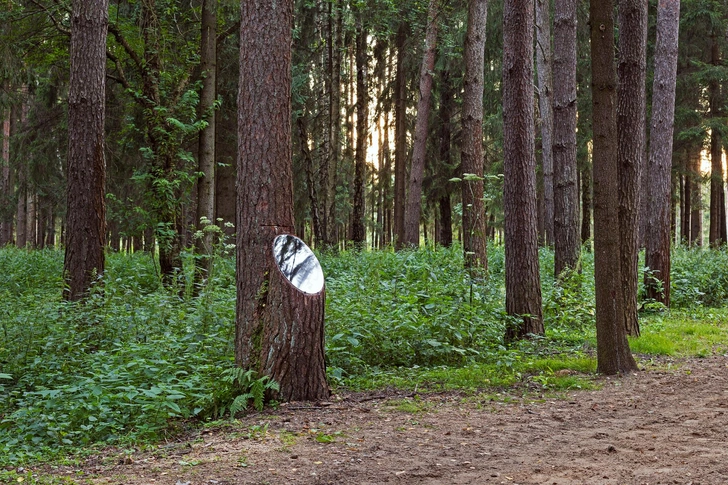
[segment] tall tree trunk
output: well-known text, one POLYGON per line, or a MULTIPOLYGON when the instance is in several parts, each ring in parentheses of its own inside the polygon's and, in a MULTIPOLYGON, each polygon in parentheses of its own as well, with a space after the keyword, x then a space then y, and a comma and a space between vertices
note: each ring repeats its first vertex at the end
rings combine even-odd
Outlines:
POLYGON ((452 137, 452 121, 455 101, 454 92, 450 71, 446 67, 441 74, 439 121, 439 177, 442 193, 438 201, 439 215, 436 237, 436 242, 445 247, 451 247, 453 239, 452 230, 451 185, 450 181, 452 171, 451 167, 452 161, 451 151, 452 137))
POLYGON ((655 70, 653 86, 651 127, 650 136, 650 152, 646 173, 648 203, 647 212, 642 216, 648 218, 646 237, 646 249, 645 264, 652 272, 645 275, 646 296, 662 303, 666 306, 670 307, 670 247, 671 179, 674 111, 677 67, 680 0, 660 0, 658 4, 657 21, 657 37, 655 51, 655 70))
POLYGON ((13 225, 12 204, 14 188, 13 171, 10 162, 10 132, 12 109, 6 109, 2 111, 2 156, 0 176, 0 247, 6 246, 12 242, 13 234, 13 225))
POLYGON ((592 237, 591 230, 591 221, 592 215, 591 211, 592 207, 592 175, 591 167, 587 165, 581 172, 581 244, 584 245, 588 243, 592 237))
POLYGON ((506 331, 506 341, 523 338, 531 334, 543 335, 542 301, 539 272, 536 208, 535 142, 533 112, 533 26, 534 7, 533 0, 506 0, 504 5, 503 40, 503 118, 504 140, 504 192, 506 283, 506 312, 520 320, 519 324, 509 326, 506 331))
POLYGON ((428 18, 423 58, 420 72, 419 95, 412 159, 406 200, 404 230, 404 245, 411 247, 419 247, 422 183, 425 164, 432 84, 432 73, 434 69, 439 18, 439 0, 430 0, 428 11, 428 18))
POLYGON ((681 230, 681 242, 689 246, 691 243, 691 203, 692 199, 691 194, 691 175, 692 163, 689 149, 685 149, 681 157, 681 168, 683 174, 680 179, 681 183, 680 190, 680 208, 681 230))
POLYGON ((364 221, 365 212, 366 155, 368 143, 369 103, 368 80, 368 44, 367 39, 368 33, 363 24, 363 10, 356 13, 356 26, 357 30, 356 39, 357 100, 356 106, 357 116, 354 191, 352 231, 352 240, 357 247, 363 248, 366 243, 366 233, 364 221))
POLYGON ((195 240, 197 257, 196 262, 196 282, 201 283, 210 273, 212 261, 211 257, 214 241, 212 232, 205 232, 201 221, 204 217, 212 224, 216 224, 215 215, 215 173, 216 159, 215 155, 216 115, 215 102, 217 95, 216 85, 217 73, 217 50, 216 46, 217 28, 217 0, 203 0, 202 7, 201 32, 201 55, 202 87, 200 95, 200 107, 201 119, 206 120, 207 126, 199 133, 198 166, 198 171, 201 175, 197 182, 197 200, 196 223, 199 229, 203 231, 202 237, 195 240))
POLYGON ((703 216, 702 205, 701 158, 701 146, 699 145, 689 149, 689 171, 686 183, 686 188, 689 199, 687 207, 689 211, 686 217, 689 227, 688 238, 685 243, 689 242, 690 246, 697 247, 701 247, 703 243, 703 231, 702 220, 703 216))
POLYGON ((331 86, 329 93, 329 133, 330 161, 328 169, 326 185, 326 203, 324 216, 325 236, 324 246, 328 248, 334 248, 337 242, 336 231, 336 177, 341 159, 341 68, 341 53, 343 41, 342 28, 341 0, 329 1, 329 27, 328 31, 330 38, 328 55, 329 59, 331 86))
MULTIPOLYGON (((539 99, 539 109, 541 121, 541 126, 543 185, 543 226, 545 238, 545 243, 548 247, 553 244, 556 236, 554 226, 555 208, 554 153, 552 149, 553 143, 554 117, 553 92, 554 80, 552 76, 552 65, 553 59, 551 45, 551 20, 550 16, 551 4, 550 0, 535 0, 536 57, 539 99)), ((559 55, 558 45, 555 43, 554 54, 559 55)), ((559 9, 559 2, 555 2, 556 8, 559 9)))
POLYGON ((394 95, 395 99, 395 179, 394 202, 394 223, 395 245, 396 249, 400 249, 404 246, 405 238, 405 215, 406 193, 407 161, 407 115, 406 111, 407 103, 405 58, 406 54, 406 44, 408 28, 406 22, 400 22, 396 38, 397 60, 394 95))
POLYGON ((71 45, 70 52, 71 66, 68 105, 69 142, 68 146, 67 191, 67 234, 64 264, 65 283, 64 298, 76 301, 86 295, 95 278, 104 272, 105 256, 105 174, 106 170, 104 148, 106 41, 108 25, 108 0, 89 2, 85 0, 73 0, 71 19, 71 45))
POLYGON ((483 101, 486 27, 487 19, 487 0, 470 0, 464 57, 465 65, 462 123, 462 151, 461 158, 462 174, 463 244, 465 267, 487 269, 487 234, 486 217, 483 196, 484 192, 483 128, 483 101))
MULTIPOLYGON (((28 166, 26 161, 21 157, 16 157, 17 185, 16 195, 17 199, 16 220, 16 246, 19 248, 25 248, 27 244, 27 208, 28 166)), ((28 94, 27 85, 22 85, 21 90, 22 103, 20 118, 16 131, 11 128, 11 136, 25 128, 27 120, 28 94)))
MULTIPOLYGON (((711 247, 716 247, 727 242, 721 236, 721 228, 725 220, 724 181, 722 161, 722 141, 720 132, 717 127, 720 122, 716 120, 722 115, 721 103, 722 99, 720 82, 714 79, 710 81, 708 87, 710 115, 716 128, 711 131, 710 149, 711 163, 710 210, 709 243, 711 247)), ((711 38, 711 64, 718 67, 721 62, 721 54, 719 42, 715 33, 711 38)))
POLYGON ((645 126, 646 96, 645 91, 646 69, 647 0, 618 0, 619 22, 619 45, 617 125, 618 131, 618 155, 620 180, 619 191, 620 207, 619 211, 622 278, 622 290, 624 294, 624 303, 625 327, 629 335, 639 336, 640 332, 637 313, 639 237, 639 218, 641 179, 644 164, 646 131, 645 126))
POLYGON ((606 0, 599 2, 590 2, 590 30, 592 67, 593 139, 593 175, 595 286, 597 345, 597 372, 609 375, 636 370, 637 365, 630 351, 624 324, 624 295, 621 290, 621 265, 614 263, 620 260, 618 175, 617 152, 616 90, 616 74, 614 64, 614 43, 613 0, 606 0))
POLYGON ((553 145, 554 167, 554 274, 557 278, 566 270, 578 270, 580 254, 580 243, 578 230, 579 216, 579 188, 577 184, 576 130, 577 124, 577 86, 576 79, 577 57, 577 4, 576 0, 560 0, 555 3, 554 36, 554 135, 553 145))
POLYGON ((291 53, 293 10, 293 0, 241 0, 240 51, 240 84, 238 100, 238 127, 239 137, 237 185, 237 294, 235 352, 237 365, 268 376, 281 386, 277 398, 285 400, 314 400, 328 397, 323 347, 323 292, 308 296, 282 280, 272 253, 273 242, 277 235, 294 232, 291 136, 291 53))

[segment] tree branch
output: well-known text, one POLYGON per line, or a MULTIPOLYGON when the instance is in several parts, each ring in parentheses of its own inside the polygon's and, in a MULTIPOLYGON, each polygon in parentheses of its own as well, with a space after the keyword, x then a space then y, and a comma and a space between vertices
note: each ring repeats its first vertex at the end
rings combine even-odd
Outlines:
POLYGON ((30 1, 44 12, 55 26, 58 31, 66 35, 70 36, 71 34, 70 28, 69 28, 64 25, 58 20, 54 16, 50 9, 36 0, 32 0, 30 1))

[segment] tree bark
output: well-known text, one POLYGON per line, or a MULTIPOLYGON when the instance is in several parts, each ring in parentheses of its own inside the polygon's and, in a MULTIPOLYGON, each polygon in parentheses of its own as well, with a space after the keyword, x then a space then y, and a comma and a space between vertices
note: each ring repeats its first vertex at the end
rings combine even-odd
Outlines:
POLYGON ((560 0, 555 3, 554 36, 554 135, 553 146, 554 168, 554 274, 557 278, 566 270, 577 270, 580 258, 580 243, 578 230, 579 216, 579 188, 577 184, 576 129, 577 119, 576 78, 577 56, 576 44, 577 24, 577 0, 560 0))
POLYGON ((465 72, 462 117, 462 151, 461 158, 462 174, 463 244, 465 267, 487 270, 487 232, 485 208, 483 199, 484 189, 483 172, 483 101, 486 27, 487 19, 487 0, 470 0, 464 57, 465 63, 465 72), (474 180, 468 180, 467 173, 475 176, 474 180))
POLYGON ((439 216, 436 237, 436 242, 445 247, 450 247, 453 241, 452 226, 451 188, 452 168, 452 120, 455 107, 455 95, 450 72, 447 68, 442 71, 441 76, 439 119, 439 176, 441 193, 438 204, 439 216))
POLYGON ((597 372, 609 375, 637 370, 636 363, 630 351, 624 323, 624 295, 621 289, 622 282, 620 261, 619 208, 618 186, 616 99, 616 74, 614 64, 614 43, 613 0, 606 0, 599 2, 590 2, 590 27, 592 70, 593 136, 593 176, 595 287, 597 346, 597 372))
POLYGON ((647 0, 619 0, 619 53, 617 101, 618 155, 620 180, 619 191, 620 206, 619 210, 622 277, 622 290, 624 294, 625 327, 629 335, 639 336, 640 332, 637 313, 638 266, 639 244, 639 217, 641 182, 645 153, 645 125, 646 97, 645 90, 646 68, 647 0))
POLYGON ((366 243, 366 233, 364 221, 365 211, 366 152, 367 152, 369 129, 368 130, 369 116, 368 67, 368 44, 367 39, 368 33, 363 24, 363 11, 359 10, 356 14, 356 61, 357 81, 356 86, 357 100, 356 104, 357 118, 353 209, 352 232, 352 241, 358 248, 363 248, 366 243))
MULTIPOLYGON (((543 218, 544 242, 548 247, 555 243, 555 208, 554 153, 553 149, 554 121, 553 89, 554 83, 552 64, 555 60, 552 54, 551 43, 551 0, 535 0, 536 57, 537 79, 538 77, 539 108, 541 123, 541 144, 543 179, 543 218)), ((557 56, 561 55, 555 42, 553 51, 557 56)), ((558 0, 555 4, 555 8, 559 8, 558 0)))
POLYGON ((64 266, 65 283, 64 298, 68 300, 78 300, 85 296, 96 278, 103 274, 105 261, 105 185, 106 169, 104 149, 106 42, 108 23, 108 0, 93 2, 74 0, 72 4, 70 57, 71 65, 68 105, 69 136, 67 178, 67 233, 64 266))
POLYGON ((203 230, 203 236, 195 241, 197 257, 196 262, 196 283, 202 283, 210 273, 212 261, 211 257, 214 241, 212 232, 204 232, 204 227, 201 223, 202 218, 206 218, 210 224, 216 224, 215 215, 215 176, 216 160, 215 156, 216 114, 215 103, 217 96, 216 84, 217 76, 217 0, 203 0, 202 7, 201 30, 201 54, 202 88, 200 94, 200 118, 206 121, 208 125, 199 133, 198 164, 198 171, 201 175, 197 182, 197 201, 196 222, 199 230, 203 230))
POLYGON ((0 184, 0 247, 6 246, 12 242, 13 236, 13 225, 12 204, 14 189, 13 171, 10 162, 10 132, 12 109, 7 109, 3 110, 2 125, 2 164, 0 184))
MULTIPOLYGON (((721 230, 725 222, 724 178, 723 174, 722 157, 723 152, 721 135, 719 129, 711 129, 710 147, 711 165, 709 245, 714 248, 727 242, 721 236, 721 230)), ((722 102, 721 87, 718 80, 714 79, 709 82, 708 88, 710 116, 715 120, 722 115, 721 102, 722 102)), ((713 34, 711 38, 711 64, 718 67, 721 62, 721 53, 717 35, 713 34)), ((719 121, 713 121, 714 125, 718 125, 719 121)))
POLYGON ((432 85, 432 73, 434 69, 439 18, 439 0, 430 0, 428 11, 428 18, 423 58, 420 72, 419 95, 412 159, 406 200, 404 228, 404 245, 415 248, 419 246, 420 230, 422 183, 425 163, 432 85))
POLYGON ((655 51, 655 69, 652 102, 652 116, 650 136, 650 153, 646 173, 648 204, 647 213, 642 216, 648 218, 646 237, 646 249, 645 264, 650 270, 651 274, 645 274, 646 296, 662 303, 666 306, 670 307, 670 236, 672 147, 678 50, 678 39, 680 0, 660 0, 658 4, 657 21, 657 37, 655 51))
POLYGON ((533 109, 533 25, 534 7, 533 0, 506 0, 504 5, 503 40, 503 118, 504 140, 504 188, 506 287, 506 312, 519 320, 519 324, 507 327, 505 341, 523 338, 531 334, 542 335, 544 331, 542 316, 542 300, 539 274, 538 243, 536 209, 535 143, 533 109))
POLYGON ((395 178, 394 201, 394 222, 395 248, 400 249, 404 246, 405 236, 404 224, 405 218, 406 190, 407 164, 407 115, 406 110, 407 104, 405 58, 406 54, 406 44, 408 28, 406 22, 401 22, 396 37, 397 61, 394 93, 395 101, 395 178))
POLYGON ((703 244, 703 227, 702 222, 703 214, 702 205, 701 158, 701 146, 690 147, 688 163, 689 165, 689 170, 686 183, 686 188, 689 199, 688 206, 688 214, 686 218, 689 225, 689 232, 686 241, 692 247, 701 247, 703 244))
POLYGON ((240 51, 240 80, 238 102, 238 125, 239 137, 237 187, 237 296, 235 349, 237 365, 269 376, 280 384, 281 388, 278 398, 286 400, 309 400, 326 398, 329 394, 325 379, 325 365, 323 351, 323 316, 307 307, 310 302, 302 292, 286 287, 287 282, 281 280, 272 252, 273 241, 277 235, 294 233, 291 137, 291 56, 293 0, 241 0, 240 51))

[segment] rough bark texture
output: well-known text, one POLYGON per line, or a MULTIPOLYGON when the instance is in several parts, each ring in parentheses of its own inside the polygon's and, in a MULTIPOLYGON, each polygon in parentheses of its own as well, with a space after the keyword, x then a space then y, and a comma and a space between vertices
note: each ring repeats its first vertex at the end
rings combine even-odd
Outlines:
POLYGON ((95 277, 104 272, 105 222, 105 163, 104 148, 106 40, 108 25, 108 0, 93 2, 74 0, 72 4, 70 59, 71 63, 68 106, 68 140, 66 245, 64 263, 65 288, 63 297, 69 300, 77 300, 86 295, 95 277))
POLYGON ((455 107, 455 93, 449 69, 444 69, 441 74, 439 121, 439 150, 440 158, 438 167, 443 192, 438 201, 439 213, 438 225, 435 239, 437 243, 445 247, 450 247, 453 241, 452 226, 451 188, 452 158, 452 120, 455 107))
POLYGON ((577 184, 576 129, 577 91, 576 75, 577 57, 576 43, 577 25, 577 0, 560 0, 555 3, 554 36, 554 133, 553 147, 554 167, 554 274, 558 278, 564 270, 576 270, 580 259, 579 221, 579 188, 577 184))
MULTIPOLYGON (((200 225, 200 220, 204 217, 215 224, 215 169, 216 165, 215 154, 216 116, 214 105, 217 94, 216 90, 217 52, 216 46, 217 6, 217 0, 203 0, 201 26, 201 68, 203 75, 200 97, 200 108, 201 116, 208 124, 200 133, 199 138, 198 161, 198 170, 202 175, 197 182, 197 201, 196 224, 200 225)), ((196 240, 196 250, 198 257, 196 264, 197 269, 196 278, 198 283, 206 279, 210 269, 213 240, 213 232, 204 233, 202 238, 196 240)), ((198 226, 201 230, 204 226, 198 226)))
POLYGON ((619 30, 618 100, 617 111, 619 177, 619 207, 622 278, 622 289, 625 295, 624 302, 625 326, 629 335, 638 336, 640 332, 637 315, 637 302, 639 239, 639 217, 641 181, 645 155, 645 124, 646 96, 645 92, 647 17, 647 0, 619 0, 619 30))
POLYGON ((621 289, 622 284, 620 258, 618 176, 617 153, 616 93, 616 74, 614 64, 614 40, 613 1, 590 2, 590 28, 592 68, 593 138, 593 187, 596 319, 598 372, 606 374, 614 374, 636 370, 637 366, 630 351, 624 324, 624 296, 621 289))
POLYGON ((365 211, 366 154, 368 143, 369 102, 368 81, 368 54, 367 31, 363 25, 363 12, 359 11, 356 15, 357 32, 356 39, 356 66, 357 76, 356 87, 357 99, 356 106, 357 118, 355 164, 354 191, 352 227, 352 240, 357 247, 363 247, 366 242, 366 234, 364 222, 365 211))
POLYGON ((504 186, 506 289, 506 312, 518 319, 519 324, 507 327, 506 340, 520 339, 531 334, 543 334, 542 301, 539 273, 536 201, 535 146, 533 104, 533 23, 534 9, 533 0, 506 0, 504 6, 503 110, 504 124, 504 186))
POLYGON ((650 270, 650 274, 645 275, 646 296, 670 307, 670 283, 671 189, 671 179, 674 113, 678 50, 678 39, 680 0, 660 0, 658 4, 657 21, 657 36, 655 52, 655 70, 653 86, 651 127, 650 136, 650 154, 647 165, 646 174, 648 204, 647 211, 643 216, 648 218, 646 237, 646 249, 645 264, 650 270))
POLYGON ((464 55, 465 69, 462 117, 462 150, 461 159, 462 173, 463 245, 465 266, 487 270, 487 236, 486 217, 483 196, 484 192, 483 171, 483 104, 485 48, 487 13, 487 0, 470 0, 469 5, 467 30, 464 55), (464 174, 474 174, 477 180, 467 180, 464 174))
POLYGON ((406 195, 407 160, 406 83, 406 74, 404 62, 406 54, 407 24, 403 21, 399 26, 396 38, 397 57, 395 87, 394 93, 395 99, 395 178, 394 201, 394 222, 395 248, 400 249, 404 246, 405 234, 404 227, 406 195))
POLYGON ((439 0, 430 0, 428 12, 428 19, 423 58, 420 73, 419 94, 413 151, 405 210, 404 237, 404 245, 411 247, 419 247, 422 183, 425 163, 432 85, 432 73, 434 69, 438 28, 439 0))
POLYGON ((280 234, 294 232, 291 136, 291 52, 293 9, 293 0, 241 0, 240 83, 238 101, 238 122, 239 140, 237 186, 237 292, 235 348, 237 365, 267 375, 281 384, 280 397, 290 401, 326 398, 329 393, 325 380, 325 366, 323 352, 317 351, 315 345, 323 345, 323 320, 317 312, 308 310, 307 296, 300 292, 291 293, 280 280, 275 262, 271 256, 273 239, 280 234), (288 372, 292 363, 297 375, 288 372))
MULTIPOLYGON (((726 212, 725 207, 724 182, 722 162, 722 142, 720 132, 716 130, 711 130, 710 148, 711 164, 709 245, 714 248, 727 242, 721 232, 725 222, 726 212)), ((719 118, 722 114, 721 104, 722 98, 719 80, 711 80, 708 87, 710 114, 712 118, 719 118)), ((712 35, 711 48, 711 65, 718 66, 721 62, 721 55, 720 46, 716 35, 712 35)))
MULTIPOLYGON (((546 246, 552 245, 555 239, 554 224, 555 208, 554 165, 553 138, 554 123, 553 88, 555 80, 552 76, 552 64, 555 60, 552 54, 551 43, 551 21, 550 16, 551 0, 535 0, 536 58, 536 66, 538 83, 540 120, 541 128, 541 144, 543 179, 543 228, 546 246)), ((561 55, 555 43, 553 52, 557 56, 561 55)), ((560 8, 558 0, 555 4, 556 9, 560 8)))

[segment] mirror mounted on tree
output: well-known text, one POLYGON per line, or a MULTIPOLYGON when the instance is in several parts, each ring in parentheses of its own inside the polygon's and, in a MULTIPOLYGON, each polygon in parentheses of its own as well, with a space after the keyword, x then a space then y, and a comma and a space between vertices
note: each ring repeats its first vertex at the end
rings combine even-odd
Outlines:
POLYGON ((295 236, 286 234, 275 237, 273 244, 273 253, 277 266, 281 272, 291 284, 303 293, 312 294, 320 293, 324 287, 324 278, 323 271, 318 260, 312 251, 302 240, 295 236))

